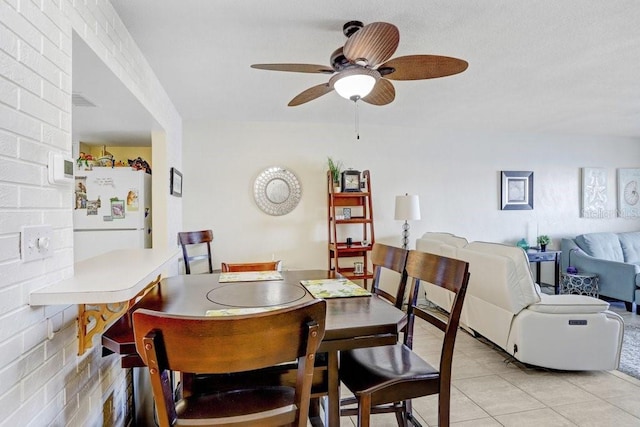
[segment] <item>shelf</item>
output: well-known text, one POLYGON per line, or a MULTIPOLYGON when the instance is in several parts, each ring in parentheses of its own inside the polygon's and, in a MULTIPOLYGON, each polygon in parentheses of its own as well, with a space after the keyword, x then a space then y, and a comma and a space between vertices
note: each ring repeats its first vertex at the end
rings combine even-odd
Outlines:
POLYGON ((327 172, 328 200, 327 204, 328 230, 328 261, 329 269, 337 272, 352 280, 361 281, 366 289, 367 281, 373 278, 373 274, 367 270, 364 274, 354 274, 354 263, 362 263, 365 270, 368 268, 369 254, 375 241, 373 221, 371 183, 369 171, 365 170, 361 175, 363 186, 367 191, 353 192, 334 192, 331 174, 327 172), (342 208, 352 207, 349 219, 336 219, 343 213, 342 208), (353 238, 353 243, 348 246, 344 240, 348 237, 353 238), (367 240, 369 244, 363 247, 361 242, 367 240))
POLYGON ((335 220, 336 224, 368 224, 373 222, 373 220, 359 217, 355 218, 347 219, 342 220, 338 219, 335 220))

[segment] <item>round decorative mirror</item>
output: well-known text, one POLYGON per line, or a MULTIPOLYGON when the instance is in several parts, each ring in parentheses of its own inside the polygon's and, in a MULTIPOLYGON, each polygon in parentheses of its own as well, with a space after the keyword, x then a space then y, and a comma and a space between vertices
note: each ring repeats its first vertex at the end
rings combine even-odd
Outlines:
POLYGON ((254 198, 258 207, 266 213, 275 216, 284 215, 292 211, 300 201, 302 189, 297 177, 291 172, 285 169, 278 167, 270 167, 259 174, 254 183, 254 198))

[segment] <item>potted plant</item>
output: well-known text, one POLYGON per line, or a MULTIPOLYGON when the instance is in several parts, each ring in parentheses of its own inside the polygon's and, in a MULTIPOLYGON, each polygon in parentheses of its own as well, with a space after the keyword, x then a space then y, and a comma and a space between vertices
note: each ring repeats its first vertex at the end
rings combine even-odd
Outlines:
POLYGON ((340 183, 340 176, 342 165, 342 161, 335 161, 330 157, 328 157, 328 165, 329 169, 333 182, 334 189, 339 193, 340 183))
POLYGON ((537 242, 540 246, 540 250, 543 252, 546 251, 546 246, 551 243, 551 238, 547 235, 541 235, 537 237, 537 242))

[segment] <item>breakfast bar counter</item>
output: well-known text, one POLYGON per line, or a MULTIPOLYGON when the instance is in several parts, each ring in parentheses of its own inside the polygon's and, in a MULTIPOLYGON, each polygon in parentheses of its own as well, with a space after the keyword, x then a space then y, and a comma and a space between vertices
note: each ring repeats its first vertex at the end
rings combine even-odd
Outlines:
POLYGON ((110 324, 124 314, 135 301, 160 282, 162 272, 179 256, 179 248, 169 249, 127 249, 111 251, 76 263, 74 267, 74 276, 31 292, 29 302, 31 306, 78 304, 78 335, 79 345, 78 354, 82 355, 86 349, 92 346, 92 339, 94 335, 102 333, 110 324))
POLYGON ((101 255, 78 262, 74 267, 74 276, 51 285, 30 292, 29 304, 33 306, 67 304, 106 304, 124 302, 132 299, 141 291, 173 261, 178 259, 179 251, 178 247, 169 249, 127 249, 111 251, 101 255))

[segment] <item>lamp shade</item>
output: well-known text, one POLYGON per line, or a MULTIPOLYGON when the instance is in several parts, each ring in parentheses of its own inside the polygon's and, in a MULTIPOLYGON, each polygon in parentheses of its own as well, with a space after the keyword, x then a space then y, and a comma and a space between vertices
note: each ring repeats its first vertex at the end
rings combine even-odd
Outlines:
POLYGON ((395 220, 420 220, 421 217, 420 214, 419 197, 416 195, 410 195, 406 194, 408 195, 396 196, 395 205, 395 220))
POLYGON ((351 68, 334 75, 329 82, 338 94, 344 98, 355 101, 368 95, 372 90, 380 76, 378 71, 365 68, 351 68))

